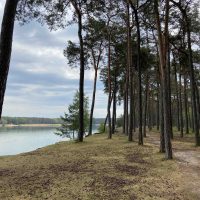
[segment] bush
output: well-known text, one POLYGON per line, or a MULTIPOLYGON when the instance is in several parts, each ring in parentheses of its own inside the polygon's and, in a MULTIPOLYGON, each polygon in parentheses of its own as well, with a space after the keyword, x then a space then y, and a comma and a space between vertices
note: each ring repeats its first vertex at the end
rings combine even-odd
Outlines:
POLYGON ((98 129, 98 133, 104 133, 105 132, 104 127, 104 123, 101 123, 98 128, 97 131, 98 129))

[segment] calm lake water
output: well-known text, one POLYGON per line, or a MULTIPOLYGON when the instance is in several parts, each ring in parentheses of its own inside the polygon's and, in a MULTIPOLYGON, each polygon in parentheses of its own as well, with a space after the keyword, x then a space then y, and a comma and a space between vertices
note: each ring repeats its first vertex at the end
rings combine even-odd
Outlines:
MULTIPOLYGON (((32 151, 37 149, 43 147, 62 141, 70 140, 70 138, 64 137, 64 138, 59 136, 55 134, 56 130, 56 128, 52 127, 13 127, 11 128, 0 128, 0 156, 9 155, 15 155, 21 153, 32 151)), ((94 125, 93 130, 94 133, 97 129, 97 126, 94 125)))

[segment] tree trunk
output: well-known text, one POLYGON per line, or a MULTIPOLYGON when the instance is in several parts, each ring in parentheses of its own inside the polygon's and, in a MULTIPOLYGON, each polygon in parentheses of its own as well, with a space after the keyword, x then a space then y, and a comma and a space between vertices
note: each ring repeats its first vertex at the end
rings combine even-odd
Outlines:
POLYGON ((91 108, 90 117, 89 131, 89 135, 93 134, 92 133, 93 117, 94 108, 95 104, 96 94, 96 90, 97 78, 99 66, 100 61, 102 52, 102 48, 101 50, 102 44, 103 43, 102 41, 99 48, 99 52, 97 61, 96 62, 95 54, 93 49, 91 49, 93 59, 93 63, 95 72, 94 78, 93 93, 91 108))
POLYGON ((124 107, 123 120, 123 133, 125 134, 126 120, 126 82, 124 85, 124 95, 123 93, 124 105, 123 103, 124 107))
POLYGON ((92 135, 92 131, 93 119, 93 115, 95 102, 96 90, 97 78, 97 74, 98 68, 95 67, 95 73, 94 80, 93 91, 92 104, 91 105, 90 118, 89 133, 89 135, 92 135))
POLYGON ((127 58, 126 75, 126 91, 125 89, 126 95, 126 102, 125 107, 126 105, 125 112, 125 133, 128 137, 129 135, 129 113, 128 115, 129 111, 129 81, 130 65, 130 11, 129 4, 128 0, 127 1, 127 5, 126 3, 127 9, 127 58))
POLYGON ((112 124, 112 134, 116 133, 115 132, 116 120, 116 91, 117 93, 116 85, 117 87, 116 83, 117 85, 116 69, 114 71, 114 80, 113 95, 113 109, 112 124))
POLYGON ((163 104, 163 91, 162 84, 160 84, 160 153, 165 153, 165 144, 164 129, 164 118, 163 111, 164 113, 163 104))
POLYGON ((137 30, 137 62, 138 78, 138 98, 139 114, 138 112, 139 118, 139 139, 138 143, 139 145, 143 145, 143 141, 142 124, 142 119, 143 121, 142 116, 142 89, 141 72, 141 60, 140 62, 141 56, 141 46, 140 48, 141 42, 140 29, 140 25, 138 16, 138 12, 136 8, 134 11, 135 15, 136 26, 137 30))
POLYGON ((133 126, 134 134, 136 131, 136 99, 135 101, 136 97, 135 84, 135 80, 133 80, 133 106, 134 104, 133 111, 133 126))
POLYGON ((111 64, 111 32, 109 32, 109 36, 108 51, 108 94, 109 92, 108 97, 108 103, 107 107, 108 119, 108 139, 112 139, 112 134, 111 119, 111 114, 110 110, 111 104, 111 73, 110 75, 111 69, 110 70, 111 64))
POLYGON ((152 131, 152 112, 151 101, 150 92, 149 90, 147 99, 148 111, 148 127, 149 131, 152 131))
MULTIPOLYGON (((107 113, 104 123, 104 130, 103 128, 104 132, 103 130, 104 134, 106 130, 106 127, 108 119, 108 113, 107 113)), ((111 99, 109 103, 109 107, 111 108, 111 105, 113 100, 113 96, 111 96, 111 99)))
POLYGON ((4 12, 1 29, 0 42, 0 119, 1 119, 3 104, 6 87, 7 80, 10 64, 11 55, 12 49, 12 44, 14 28, 15 17, 16 13, 16 9, 18 4, 18 0, 7 0, 5 5, 4 12))
POLYGON ((185 20, 185 25, 184 25, 186 29, 187 35, 188 52, 189 68, 190 68, 189 73, 190 77, 191 93, 192 106, 193 114, 193 120, 195 136, 195 142, 196 146, 200 146, 200 145, 199 126, 197 109, 196 98, 195 82, 194 69, 193 60, 193 56, 191 42, 191 21, 188 17, 188 12, 186 8, 185 9, 183 8, 181 3, 180 2, 178 3, 174 1, 171 1, 177 6, 178 6, 183 16, 184 22, 185 20))
POLYGON ((144 129, 143 132, 145 138, 146 136, 146 128, 147 114, 147 107, 148 101, 149 87, 149 77, 148 72, 147 70, 146 79, 145 94, 145 100, 144 104, 145 102, 144 109, 144 129))
POLYGON ((179 77, 179 98, 180 112, 180 137, 183 138, 183 119, 182 104, 182 90, 181 75, 181 70, 180 68, 179 77))
POLYGON ((198 115, 197 112, 198 112, 196 104, 196 93, 195 84, 196 86, 194 72, 193 59, 191 43, 191 37, 190 24, 186 11, 183 14, 185 19, 187 32, 187 41, 188 45, 189 55, 188 60, 189 58, 190 75, 191 88, 192 98, 192 102, 194 122, 195 140, 196 146, 200 146, 200 142, 199 129, 198 115))
POLYGON ((172 115, 171 100, 171 67, 170 58, 170 54, 169 43, 168 45, 168 57, 167 61, 168 59, 167 66, 168 64, 167 69, 168 69, 167 72, 168 88, 168 99, 169 113, 170 123, 169 121, 170 130, 170 135, 172 140, 174 136, 173 135, 172 120, 172 115))
POLYGON ((132 56, 131 39, 131 35, 130 18, 130 11, 129 0, 127 0, 127 60, 129 71, 129 87, 130 85, 129 92, 130 102, 129 108, 130 106, 129 122, 128 139, 128 141, 133 141, 133 105, 133 77, 132 60, 132 56))
POLYGON ((185 110, 184 108, 185 112, 185 130, 186 134, 189 134, 189 130, 188 119, 188 104, 187 89, 187 83, 186 74, 184 74, 184 106, 185 110))
POLYGON ((154 0, 154 10, 158 35, 159 50, 160 66, 161 77, 161 81, 163 88, 163 100, 164 128, 165 149, 166 160, 167 159, 172 159, 172 149, 170 133, 170 126, 169 122, 170 122, 169 116, 169 112, 168 97, 167 76, 166 78, 167 69, 168 49, 168 32, 169 12, 169 0, 164 1, 166 2, 165 8, 166 6, 165 17, 165 29, 164 34, 162 34, 160 18, 160 16, 158 8, 158 1, 156 0, 154 0))
MULTIPOLYGON (((160 117, 159 108, 160 110, 160 106, 159 103, 160 105, 159 93, 158 91, 157 95, 156 108, 156 114, 157 112, 156 117, 156 129, 159 130, 159 125, 160 117)), ((158 87, 159 89, 159 85, 158 83, 158 87)))
POLYGON ((81 142, 83 141, 84 131, 84 73, 85 67, 84 52, 84 48, 82 32, 83 29, 82 24, 82 15, 79 9, 77 8, 76 7, 78 18, 78 33, 80 45, 80 73, 79 90, 79 122, 79 126, 78 141, 81 142))
POLYGON ((196 84, 196 92, 197 96, 196 94, 197 98, 197 104, 198 114, 199 128, 200 126, 200 100, 198 87, 196 84))
POLYGON ((177 75, 177 71, 176 64, 175 62, 174 68, 175 82, 176 96, 177 110, 177 128, 179 132, 180 130, 180 114, 179 107, 180 109, 179 102, 179 97, 178 86, 177 75))

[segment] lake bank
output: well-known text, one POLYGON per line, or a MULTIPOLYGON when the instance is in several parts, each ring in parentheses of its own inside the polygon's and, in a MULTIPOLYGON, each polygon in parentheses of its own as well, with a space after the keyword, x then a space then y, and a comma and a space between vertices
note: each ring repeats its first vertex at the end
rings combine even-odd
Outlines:
POLYGON ((0 127, 9 127, 7 128, 12 127, 10 128, 15 127, 58 127, 62 125, 60 124, 18 124, 20 125, 12 124, 4 124, 6 125, 1 125, 0 127))
POLYGON ((158 148, 147 142, 144 147, 138 146, 137 143, 129 143, 125 136, 115 134, 112 140, 108 140, 107 135, 101 134, 92 136, 87 137, 83 143, 67 142, 61 142, 35 151, 14 156, 9 156, 1 157, 0 168, 1 179, 0 186, 0 199, 25 199, 52 199, 67 200, 79 199, 83 200, 90 199, 126 200, 131 199, 161 199, 170 200, 174 199, 189 200, 190 191, 184 191, 183 186, 183 175, 176 160, 170 161, 163 161, 163 155, 158 153, 158 148))
MULTIPOLYGON (((11 127, 1 127, 0 130, 0 156, 9 155, 14 155, 35 150, 38 148, 40 148, 44 147, 48 145, 54 144, 61 141, 66 141, 76 139, 77 135, 77 133, 71 134, 73 133, 63 136, 62 136, 55 134, 57 131, 57 127, 59 126, 13 126, 11 127)), ((97 130, 97 126, 99 125, 93 124, 93 135, 97 130)))

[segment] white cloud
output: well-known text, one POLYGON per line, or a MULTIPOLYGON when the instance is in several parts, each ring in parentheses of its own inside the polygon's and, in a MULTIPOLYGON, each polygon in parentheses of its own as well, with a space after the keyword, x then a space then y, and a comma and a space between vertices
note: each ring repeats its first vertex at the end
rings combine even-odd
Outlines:
MULTIPOLYGON (((66 46, 68 40, 77 41, 77 28, 75 25, 64 30, 52 31, 51 33, 46 27, 34 22, 21 27, 16 21, 13 43, 13 49, 10 69, 6 93, 3 110, 3 115, 8 116, 32 116, 57 117, 63 114, 67 106, 71 103, 74 93, 78 89, 79 75, 79 69, 73 69, 68 66, 66 58, 63 55, 63 50, 66 46)), ((105 117, 106 113, 107 96, 102 92, 104 91, 97 90, 96 104, 95 109, 95 117, 105 117)), ((85 86, 87 95, 92 96, 94 70, 85 70, 85 86)), ((0 5, 0 23, 2 20, 3 12, 5 0, 1 0, 0 5)))

